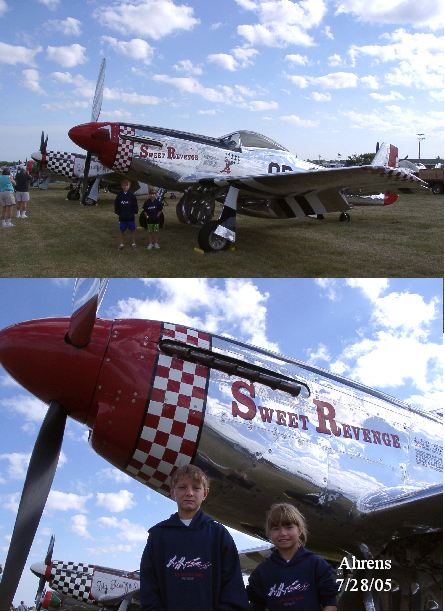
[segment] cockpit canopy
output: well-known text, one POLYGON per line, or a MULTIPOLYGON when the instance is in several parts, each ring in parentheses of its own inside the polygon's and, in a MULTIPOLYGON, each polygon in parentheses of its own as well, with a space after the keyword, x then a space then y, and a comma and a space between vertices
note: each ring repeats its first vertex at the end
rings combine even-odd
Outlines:
POLYGON ((281 151, 286 151, 288 150, 271 139, 258 133, 241 129, 240 131, 221 137, 221 140, 225 146, 235 151, 241 151, 241 147, 265 148, 269 149, 273 149, 281 151))

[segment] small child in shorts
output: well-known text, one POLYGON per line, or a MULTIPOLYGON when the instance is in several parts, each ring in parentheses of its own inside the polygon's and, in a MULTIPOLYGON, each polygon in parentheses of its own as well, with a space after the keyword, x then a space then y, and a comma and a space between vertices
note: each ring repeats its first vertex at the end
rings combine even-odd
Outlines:
POLYGON ((121 184, 123 190, 117 194, 114 205, 115 209, 115 213, 119 216, 120 244, 117 250, 122 250, 124 247, 124 234, 127 229, 131 230, 132 242, 132 249, 136 250, 135 237, 136 232, 135 219, 135 215, 138 211, 137 199, 134 193, 130 191, 131 182, 127 179, 124 179, 121 184))
POLYGON ((298 610, 302 611, 317 610, 337 610, 336 596, 338 592, 338 584, 334 579, 332 566, 326 561, 303 546, 307 538, 307 530, 305 518, 293 504, 282 503, 273 505, 266 518, 266 533, 276 547, 268 559, 257 566, 250 576, 247 592, 253 610, 298 610))
POLYGON ((154 248, 161 248, 158 242, 159 236, 159 218, 162 212, 163 205, 161 199, 157 195, 157 191, 150 187, 149 194, 149 198, 143 205, 143 211, 147 218, 147 229, 149 237, 149 242, 148 249, 153 249, 152 234, 154 234, 155 243, 154 244, 154 248))

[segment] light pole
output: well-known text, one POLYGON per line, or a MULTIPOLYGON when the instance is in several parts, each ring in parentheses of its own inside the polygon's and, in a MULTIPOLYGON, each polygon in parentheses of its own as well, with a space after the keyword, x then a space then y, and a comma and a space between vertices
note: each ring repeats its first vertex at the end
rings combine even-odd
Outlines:
POLYGON ((422 133, 418 133, 420 134, 416 134, 419 142, 418 147, 418 161, 420 164, 420 142, 425 139, 425 135, 422 133))

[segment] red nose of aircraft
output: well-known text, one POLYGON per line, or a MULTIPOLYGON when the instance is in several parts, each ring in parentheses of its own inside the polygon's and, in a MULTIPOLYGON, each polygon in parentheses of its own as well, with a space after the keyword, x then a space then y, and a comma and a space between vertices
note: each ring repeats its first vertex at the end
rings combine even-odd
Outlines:
POLYGON ((79 349, 65 342, 65 335, 69 328, 70 318, 54 318, 28 321, 11 326, 0 331, 0 363, 11 376, 31 393, 46 403, 56 400, 63 406, 71 417, 85 424, 87 419, 111 329, 112 321, 97 319, 91 335, 91 341, 85 348, 79 349))
POLYGON ((70 129, 68 134, 71 140, 80 147, 98 157, 102 164, 110 168, 114 165, 118 143, 119 127, 118 123, 96 123, 83 124, 70 129))

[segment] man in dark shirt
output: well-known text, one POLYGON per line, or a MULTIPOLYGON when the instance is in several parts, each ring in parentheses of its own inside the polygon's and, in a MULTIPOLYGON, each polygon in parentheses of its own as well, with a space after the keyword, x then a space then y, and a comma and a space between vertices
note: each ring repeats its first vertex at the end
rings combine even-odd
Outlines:
POLYGON ((26 211, 27 203, 29 200, 29 185, 32 180, 32 178, 23 166, 19 166, 15 179, 16 181, 16 190, 17 212, 17 218, 27 218, 26 211))

